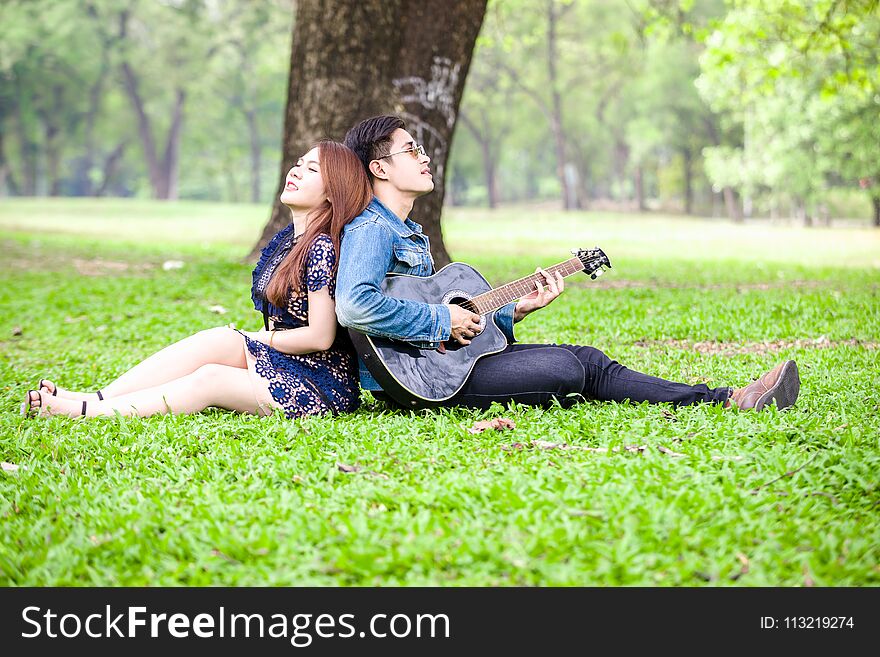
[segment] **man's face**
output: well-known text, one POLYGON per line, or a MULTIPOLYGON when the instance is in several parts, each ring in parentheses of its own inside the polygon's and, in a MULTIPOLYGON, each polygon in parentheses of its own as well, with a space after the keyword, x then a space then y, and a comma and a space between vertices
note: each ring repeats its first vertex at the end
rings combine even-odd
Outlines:
POLYGON ((393 132, 389 149, 389 155, 371 162, 371 171, 377 180, 385 180, 398 191, 411 193, 418 197, 432 191, 434 187, 434 181, 429 167, 430 159, 427 155, 423 155, 418 152, 418 145, 413 138, 406 130, 398 129, 393 132))

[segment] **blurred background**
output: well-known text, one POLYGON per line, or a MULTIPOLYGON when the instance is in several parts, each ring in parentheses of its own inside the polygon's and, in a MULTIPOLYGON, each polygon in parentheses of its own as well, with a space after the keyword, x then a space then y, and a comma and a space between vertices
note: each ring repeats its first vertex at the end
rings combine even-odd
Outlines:
MULTIPOLYGON (((741 221, 761 218, 810 226, 836 224, 880 225, 880 18, 877 0, 490 0, 473 54, 446 170, 446 206, 500 207, 525 204, 552 209, 679 213, 741 221)), ((0 197, 125 197, 270 204, 276 196, 297 2, 288 0, 5 0, 0 5, 0 197)))

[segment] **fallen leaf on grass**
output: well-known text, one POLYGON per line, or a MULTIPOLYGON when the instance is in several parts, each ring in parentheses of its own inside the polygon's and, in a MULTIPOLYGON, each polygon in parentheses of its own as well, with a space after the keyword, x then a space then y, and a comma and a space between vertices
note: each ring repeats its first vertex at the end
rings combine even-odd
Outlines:
MULTIPOLYGON (((371 475, 386 479, 390 479, 390 477, 386 474, 374 471, 364 471, 360 466, 352 465, 348 465, 337 461, 336 465, 339 470, 346 473, 354 473, 363 472, 363 474, 371 475)), ((296 481, 296 477, 294 477, 294 481, 296 481)))
POLYGON ((210 306, 209 310, 214 313, 219 314, 226 314, 227 310, 221 305, 212 305, 214 306, 210 306))
POLYGON ((19 326, 14 326, 12 330, 12 335, 15 336, 20 336, 24 333, 23 332, 22 328, 19 326))
POLYGON ((587 447, 570 445, 565 443, 555 443, 542 440, 532 440, 531 445, 540 449, 547 450, 553 449, 570 450, 587 450, 587 447))
POLYGON ((731 580, 736 581, 741 577, 749 572, 749 559, 742 553, 738 552, 735 556, 741 565, 740 571, 732 574, 730 578, 731 580))
POLYGON ((525 448, 525 444, 517 442, 509 445, 503 444, 501 445, 501 449, 506 451, 515 450, 521 450, 525 448))
POLYGON ((803 568, 804 578, 804 587, 814 587, 815 583, 811 575, 807 564, 804 564, 803 568))
POLYGON ((514 429, 516 425, 512 420, 505 418, 494 418, 490 420, 484 420, 475 422, 468 430, 469 433, 475 434, 480 433, 488 429, 500 430, 509 429, 514 429))
POLYGON ((240 562, 232 557, 228 556, 218 549, 214 548, 211 552, 212 556, 220 557, 227 561, 231 563, 238 564, 240 562))
POLYGON ((681 453, 675 452, 663 446, 657 446, 658 451, 673 457, 683 457, 687 455, 681 453))
POLYGON ((21 467, 16 464, 6 462, 2 462, 0 465, 3 471, 12 472, 16 472, 21 467))

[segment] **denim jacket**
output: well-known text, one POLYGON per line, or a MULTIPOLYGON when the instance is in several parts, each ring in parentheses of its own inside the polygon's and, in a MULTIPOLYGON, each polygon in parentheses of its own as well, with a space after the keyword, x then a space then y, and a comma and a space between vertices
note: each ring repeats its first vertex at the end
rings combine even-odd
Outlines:
MULTIPOLYGON (((451 337, 451 322, 448 308, 444 305, 397 299, 383 294, 379 286, 389 272, 428 277, 434 272, 428 237, 423 234, 421 226, 408 218, 403 222, 375 197, 366 209, 346 226, 343 233, 336 286, 336 311, 340 324, 368 334, 404 341, 421 348, 436 348, 451 337)), ((512 303, 495 312, 495 322, 510 342, 514 342, 513 329, 514 304, 512 303)), ((368 390, 382 389, 359 358, 361 387, 368 390)))

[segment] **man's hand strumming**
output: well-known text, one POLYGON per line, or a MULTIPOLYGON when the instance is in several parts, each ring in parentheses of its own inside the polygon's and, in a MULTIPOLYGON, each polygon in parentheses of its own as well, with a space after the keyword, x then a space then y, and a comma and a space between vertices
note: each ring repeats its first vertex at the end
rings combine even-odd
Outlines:
POLYGON ((470 344, 471 339, 480 333, 482 329, 480 326, 480 315, 474 313, 467 310, 456 304, 446 304, 450 311, 451 323, 451 338, 463 345, 470 344))

